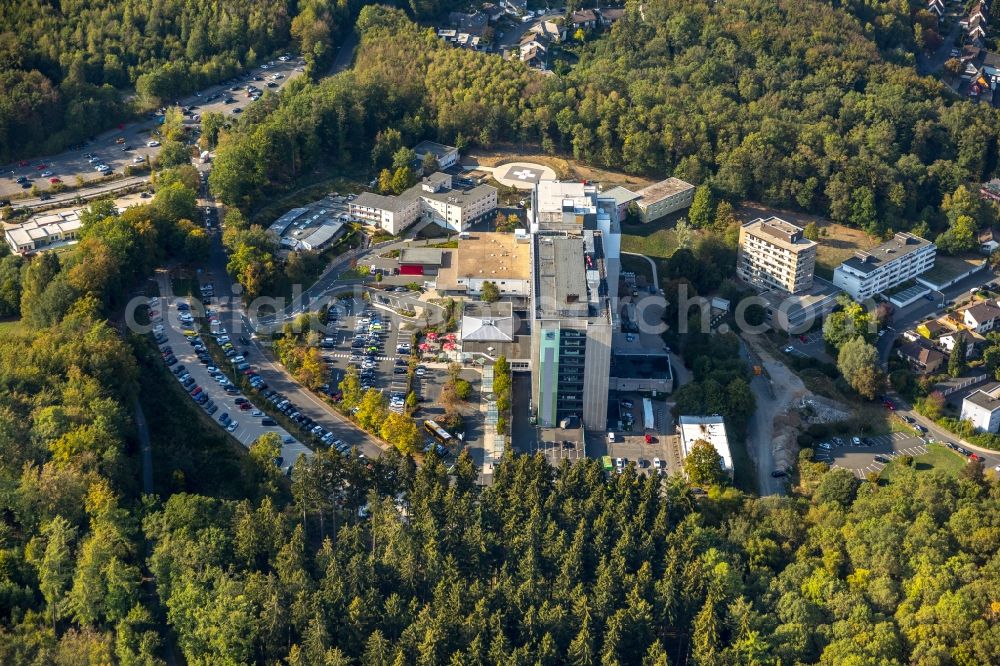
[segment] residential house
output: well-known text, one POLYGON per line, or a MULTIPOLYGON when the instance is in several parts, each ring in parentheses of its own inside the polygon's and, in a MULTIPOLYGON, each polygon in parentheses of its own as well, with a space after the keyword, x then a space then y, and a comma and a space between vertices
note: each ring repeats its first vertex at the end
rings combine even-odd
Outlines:
POLYGON ((486 2, 481 7, 482 12, 487 16, 488 19, 492 24, 498 21, 504 16, 504 9, 498 5, 491 2, 486 2))
POLYGON ((593 30, 597 25, 598 19, 594 11, 589 9, 575 11, 571 14, 570 21, 574 34, 577 29, 582 29, 585 31, 593 30))
POLYGON ((454 12, 450 12, 448 18, 449 25, 455 27, 458 31, 476 35, 481 34, 488 24, 489 18, 485 12, 476 12, 472 13, 454 12))
POLYGON ((558 43, 565 39, 565 32, 562 19, 555 19, 536 22, 529 30, 532 33, 546 39, 551 43, 558 43))
POLYGON ((984 337, 972 331, 961 330, 946 334, 940 337, 938 343, 942 349, 946 351, 950 354, 959 340, 964 340, 965 346, 965 358, 974 358, 978 356, 981 346, 986 342, 984 337))
POLYGON ((916 342, 911 342, 899 346, 896 351, 897 355, 908 363, 914 371, 923 374, 933 374, 939 371, 946 360, 946 356, 926 343, 916 342))
POLYGON ((931 341, 935 341, 941 336, 954 330, 938 320, 931 320, 921 323, 916 327, 916 331, 924 338, 931 341))
POLYGON ((503 9, 509 14, 520 17, 526 13, 527 9, 527 0, 503 0, 503 9))
POLYGON ((989 6, 984 0, 973 7, 968 16, 959 23, 965 29, 968 39, 975 45, 981 46, 985 43, 986 33, 988 26, 989 6))
POLYGON ((996 231, 991 227, 980 232, 978 240, 980 247, 980 252, 986 255, 990 255, 1000 247, 1000 240, 998 240, 996 231))
POLYGON ((986 333, 994 329, 1000 316, 1000 309, 995 302, 984 301, 976 304, 966 309, 963 313, 963 323, 970 329, 982 334, 986 333))
POLYGON ((543 36, 532 32, 524 34, 519 45, 519 56, 522 61, 532 67, 540 69, 545 69, 547 64, 549 40, 543 36))
POLYGON ((614 23, 621 19, 624 16, 625 12, 624 8, 607 8, 600 10, 600 19, 603 24, 610 27, 614 23))
POLYGON ((943 0, 928 0, 927 9, 928 11, 936 14, 940 18, 945 12, 945 8, 943 0))

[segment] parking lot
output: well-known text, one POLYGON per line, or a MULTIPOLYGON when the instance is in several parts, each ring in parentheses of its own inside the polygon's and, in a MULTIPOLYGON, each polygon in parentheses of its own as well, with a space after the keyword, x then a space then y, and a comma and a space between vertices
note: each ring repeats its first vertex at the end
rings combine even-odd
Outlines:
POLYGON ((537 431, 538 437, 530 440, 521 450, 531 454, 542 453, 551 465, 558 467, 563 460, 574 462, 586 457, 585 446, 579 429, 569 430, 554 428, 544 428, 537 431))
POLYGON ((915 456, 927 453, 926 440, 911 433, 896 432, 888 434, 866 437, 861 436, 833 438, 817 445, 814 450, 815 460, 829 463, 832 468, 842 468, 850 470, 860 479, 864 479, 868 473, 881 471, 891 458, 901 455, 915 456), (885 459, 877 461, 876 456, 885 459))
POLYGON ((281 427, 264 425, 264 414, 251 403, 246 409, 240 406, 246 399, 235 387, 228 389, 218 378, 220 373, 210 371, 211 366, 201 362, 196 347, 202 344, 201 336, 186 336, 184 326, 193 325, 179 319, 181 313, 176 306, 187 299, 174 299, 167 289, 165 293, 161 282, 161 297, 150 299, 149 308, 151 323, 155 326, 154 333, 172 375, 189 395, 197 388, 202 389, 191 398, 196 401, 203 393, 209 398, 198 406, 204 410, 244 446, 248 448, 258 437, 266 432, 276 432, 282 439, 282 466, 293 465, 300 455, 310 455, 311 451, 281 427), (234 424, 228 427, 218 420, 225 414, 229 416, 234 424))
POLYGON ((824 362, 833 362, 834 360, 829 355, 826 350, 822 331, 818 330, 790 337, 784 349, 785 353, 797 356, 814 358, 824 362))
MULTIPOLYGON (((139 122, 125 124, 96 136, 85 144, 58 154, 15 162, 0 166, 0 196, 8 197, 27 192, 34 184, 41 192, 50 189, 54 178, 69 186, 76 186, 78 177, 87 183, 103 181, 104 175, 96 169, 97 163, 89 161, 94 154, 111 169, 110 173, 121 174, 125 166, 138 163, 137 158, 155 159, 161 149, 160 145, 148 146, 148 142, 156 137, 150 134, 159 127, 158 119, 150 118, 139 122), (18 177, 24 177, 27 181, 17 182, 18 177)), ((272 61, 230 80, 176 101, 190 111, 184 123, 193 127, 200 124, 194 118, 209 111, 233 115, 236 109, 242 110, 251 100, 246 91, 248 84, 274 93, 300 74, 301 65, 294 58, 287 61, 272 61), (227 104, 225 100, 230 96, 234 101, 227 104), (280 78, 272 79, 277 74, 280 78)))

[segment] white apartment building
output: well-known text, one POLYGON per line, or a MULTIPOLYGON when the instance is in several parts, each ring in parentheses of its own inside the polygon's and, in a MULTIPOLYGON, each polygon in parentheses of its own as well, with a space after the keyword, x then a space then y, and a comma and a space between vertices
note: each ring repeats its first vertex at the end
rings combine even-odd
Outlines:
POLYGON ((891 240, 868 251, 860 251, 840 265, 834 272, 833 283, 859 301, 887 291, 931 269, 934 265, 937 247, 931 242, 906 232, 898 232, 891 240))
POLYGON ((810 289, 813 283, 817 243, 805 238, 802 228, 776 217, 757 219, 743 225, 740 230, 737 275, 745 282, 763 290, 777 289, 792 294, 810 289))
POLYGON ((975 391, 963 399, 961 414, 961 419, 970 421, 974 427, 979 430, 996 433, 1000 430, 1000 384, 992 384, 982 389, 975 391))
POLYGON ((350 214, 353 219, 378 227, 394 235, 398 234, 415 222, 420 212, 420 202, 415 198, 408 198, 401 196, 386 196, 367 192, 359 195, 350 205, 350 214))
POLYGON ((452 177, 439 171, 397 196, 385 196, 372 193, 362 193, 350 204, 350 213, 353 219, 372 224, 396 236, 420 218, 459 232, 464 231, 471 222, 490 214, 497 208, 497 189, 488 185, 481 185, 468 190, 452 189, 452 177))

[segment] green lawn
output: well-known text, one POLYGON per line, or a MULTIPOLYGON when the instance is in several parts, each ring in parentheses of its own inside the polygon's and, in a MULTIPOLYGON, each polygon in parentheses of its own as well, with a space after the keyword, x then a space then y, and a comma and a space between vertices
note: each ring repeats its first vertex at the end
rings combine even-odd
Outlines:
POLYGON ((14 320, 0 321, 0 335, 16 335, 27 331, 27 327, 19 320, 14 320))
POLYGON ((621 251, 643 254, 654 258, 667 259, 677 248, 676 235, 672 228, 666 228, 655 223, 648 225, 622 225, 622 238, 621 251))
MULTIPOLYGON (((913 468, 918 472, 928 472, 934 470, 940 470, 949 475, 957 475, 967 462, 964 457, 940 444, 929 444, 927 453, 913 458, 913 468)), ((880 472, 880 479, 886 482, 891 482, 903 465, 897 457, 880 472)))

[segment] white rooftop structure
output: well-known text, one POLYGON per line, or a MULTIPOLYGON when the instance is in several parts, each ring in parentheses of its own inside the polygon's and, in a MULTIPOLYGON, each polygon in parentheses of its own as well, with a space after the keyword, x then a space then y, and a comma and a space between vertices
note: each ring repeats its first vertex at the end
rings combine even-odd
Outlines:
POLYGON ((278 237, 282 236, 293 222, 307 212, 308 208, 293 208, 277 219, 268 229, 278 237))
POLYGON ((337 236, 344 226, 344 222, 330 219, 326 221, 310 235, 300 241, 300 245, 306 250, 313 250, 320 249, 337 236))
POLYGON ((711 444, 721 456, 723 469, 728 473, 733 473, 733 462, 723 417, 718 415, 706 416, 682 416, 678 418, 683 458, 687 456, 696 441, 703 440, 711 444))
POLYGON ((28 253, 43 249, 48 246, 66 244, 76 241, 82 228, 82 223, 79 217, 79 209, 64 213, 51 213, 40 216, 22 224, 9 227, 5 229, 5 239, 13 252, 18 253, 28 253))

